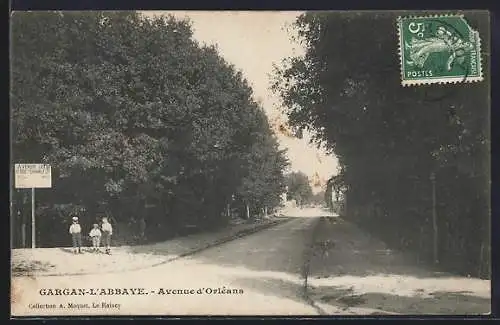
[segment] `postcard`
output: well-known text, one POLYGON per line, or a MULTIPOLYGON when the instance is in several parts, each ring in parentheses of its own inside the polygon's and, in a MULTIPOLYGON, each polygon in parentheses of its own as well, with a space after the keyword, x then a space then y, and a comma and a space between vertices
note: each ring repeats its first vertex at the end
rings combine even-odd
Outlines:
POLYGON ((490 173, 490 32, 488 11, 16 11, 11 13, 11 290, 10 295, 11 317, 72 316, 173 316, 436 315, 483 315, 491 312, 490 173))

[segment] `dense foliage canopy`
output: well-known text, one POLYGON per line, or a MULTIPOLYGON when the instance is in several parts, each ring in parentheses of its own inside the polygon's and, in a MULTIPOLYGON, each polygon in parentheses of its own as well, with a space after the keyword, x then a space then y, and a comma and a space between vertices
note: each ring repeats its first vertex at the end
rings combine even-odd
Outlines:
MULTIPOLYGON (((220 56, 216 47, 199 45, 193 38, 189 22, 171 17, 146 18, 135 12, 16 12, 12 17, 12 63, 11 67, 12 147, 13 163, 47 163, 52 165, 53 188, 37 190, 38 237, 42 245, 67 240, 64 236, 70 213, 78 213, 84 225, 89 225, 98 217, 108 213, 115 223, 128 224, 145 217, 151 237, 164 238, 189 224, 205 227, 217 227, 227 223, 227 205, 244 210, 246 204, 256 211, 265 206, 271 209, 279 204, 284 187, 283 168, 288 164, 284 152, 280 150, 262 108, 253 100, 252 91, 242 74, 220 56)), ((29 213, 29 205, 22 205, 27 191, 19 190, 15 195, 16 209, 22 211, 17 223, 29 223, 24 215, 29 213)))
POLYGON ((385 12, 365 13, 343 12, 309 12, 300 16, 295 23, 296 38, 306 49, 306 55, 288 58, 277 70, 273 89, 280 94, 291 124, 297 129, 309 129, 316 133, 315 141, 326 145, 339 159, 341 171, 336 181, 338 188, 345 188, 345 215, 378 233, 397 247, 411 248, 420 253, 418 257, 432 259, 434 235, 438 240, 439 261, 451 269, 484 276, 489 275, 490 217, 490 182, 489 81, 487 73, 489 65, 488 22, 486 14, 480 13, 465 16, 472 27, 480 32, 482 40, 482 63, 486 76, 484 82, 407 87, 401 87, 396 19, 401 13, 385 12), (437 229, 432 224, 433 207, 431 174, 435 174, 437 229))

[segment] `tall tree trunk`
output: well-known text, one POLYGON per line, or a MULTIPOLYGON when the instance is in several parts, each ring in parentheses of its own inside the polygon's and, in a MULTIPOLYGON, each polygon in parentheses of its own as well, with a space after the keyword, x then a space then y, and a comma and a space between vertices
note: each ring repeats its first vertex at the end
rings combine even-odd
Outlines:
POLYGON ((432 181, 432 209, 433 231, 433 253, 434 263, 438 264, 439 262, 438 249, 438 226, 437 221, 436 200, 436 192, 435 179, 433 176, 432 181))
POLYGON ((23 221, 21 228, 21 234, 22 244, 22 248, 26 248, 26 225, 23 221))
POLYGON ((485 251, 484 241, 481 242, 479 261, 478 266, 478 276, 481 277, 483 276, 484 264, 484 252, 485 254, 484 249, 485 251))
POLYGON ((424 236, 424 229, 423 225, 420 226, 419 243, 419 249, 417 253, 417 262, 420 263, 423 259, 421 257, 425 251, 424 248, 425 243, 424 236))

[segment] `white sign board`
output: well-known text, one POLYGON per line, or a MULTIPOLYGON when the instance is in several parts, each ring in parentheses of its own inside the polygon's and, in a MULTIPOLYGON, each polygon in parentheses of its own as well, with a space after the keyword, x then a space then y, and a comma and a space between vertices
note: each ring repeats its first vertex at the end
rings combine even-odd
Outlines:
POLYGON ((51 166, 47 164, 15 164, 15 188, 51 188, 51 166))

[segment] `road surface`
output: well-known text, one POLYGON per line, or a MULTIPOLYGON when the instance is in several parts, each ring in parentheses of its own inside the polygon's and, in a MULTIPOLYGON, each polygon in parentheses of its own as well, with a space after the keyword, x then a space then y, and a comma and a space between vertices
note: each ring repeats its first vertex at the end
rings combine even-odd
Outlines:
MULTIPOLYGON (((296 218, 288 222, 266 230, 204 251, 197 254, 155 267, 137 271, 113 274, 89 275, 59 277, 15 278, 13 282, 12 313, 28 315, 88 315, 93 314, 108 315, 193 315, 314 315, 318 312, 302 298, 304 281, 302 276, 305 248, 314 224, 317 220, 313 218, 296 218), (103 293, 101 288, 124 289, 142 289, 142 295, 89 295, 103 293), (61 288, 84 288, 87 295, 51 295, 61 288), (38 294, 41 288, 44 295, 38 294), (177 290, 175 294, 168 290, 177 290)), ((71 294, 71 290, 66 290, 66 294, 71 294)))
POLYGON ((405 258, 402 253, 392 252, 384 244, 353 225, 338 218, 321 219, 317 216, 326 213, 315 210, 306 210, 296 214, 292 220, 276 226, 165 264, 134 271, 92 275, 37 277, 14 277, 12 283, 11 303, 13 316, 64 315, 288 315, 325 315, 394 313, 399 314, 484 314, 490 311, 490 281, 453 276, 428 270, 405 258), (328 247, 319 245, 328 241, 332 242, 328 247))

